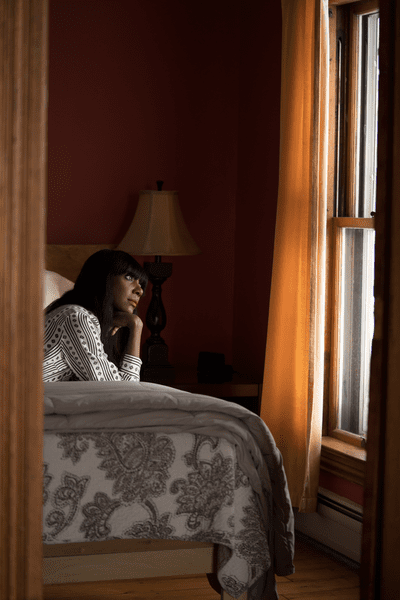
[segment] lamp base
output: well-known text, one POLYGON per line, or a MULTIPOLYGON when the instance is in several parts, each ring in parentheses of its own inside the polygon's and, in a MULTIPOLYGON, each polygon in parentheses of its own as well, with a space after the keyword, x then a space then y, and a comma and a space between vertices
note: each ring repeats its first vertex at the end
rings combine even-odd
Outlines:
POLYGON ((174 381, 175 377, 175 370, 173 366, 159 365, 161 366, 143 366, 141 372, 141 381, 162 384, 170 384, 174 381))
POLYGON ((174 379, 175 371, 172 365, 169 364, 168 359, 168 347, 162 339, 161 336, 155 343, 150 337, 145 343, 142 350, 143 356, 143 364, 141 372, 141 377, 142 381, 157 383, 163 383, 170 382, 174 379))
POLYGON ((158 383, 170 383, 174 378, 174 368, 169 364, 168 357, 168 347, 164 340, 161 338, 160 333, 166 326, 166 315, 161 296, 161 287, 164 282, 172 273, 172 263, 161 263, 161 256, 155 256, 155 263, 145 262, 144 267, 152 284, 152 297, 147 312, 146 323, 152 335, 144 343, 142 351, 143 359, 143 364, 141 372, 141 379, 144 381, 158 383))

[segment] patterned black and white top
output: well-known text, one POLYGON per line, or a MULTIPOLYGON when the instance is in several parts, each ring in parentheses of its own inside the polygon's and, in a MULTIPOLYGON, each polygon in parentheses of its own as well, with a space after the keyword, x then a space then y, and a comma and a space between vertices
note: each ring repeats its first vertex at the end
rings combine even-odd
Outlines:
POLYGON ((62 306, 46 315, 45 322, 45 330, 43 376, 43 382, 68 381, 72 380, 89 381, 140 381, 140 368, 142 363, 141 359, 129 354, 124 355, 120 370, 109 360, 101 340, 101 334, 100 323, 94 314, 81 306, 69 304, 62 306))

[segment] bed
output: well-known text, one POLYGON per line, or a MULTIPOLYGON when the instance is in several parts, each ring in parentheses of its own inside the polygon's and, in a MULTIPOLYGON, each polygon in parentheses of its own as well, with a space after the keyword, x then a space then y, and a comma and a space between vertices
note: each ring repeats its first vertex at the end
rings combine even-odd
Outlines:
MULTIPOLYGON (((110 382, 81 382, 45 383, 43 473, 43 526, 45 599, 60 589, 65 597, 112 598, 131 593, 138 578, 207 574, 215 590, 220 590, 222 599, 273 600, 277 598, 275 576, 293 574, 294 531, 293 516, 281 456, 267 427, 255 414, 233 403, 152 383, 110 382)), ((45 305, 69 288, 87 256, 106 246, 52 246, 47 248, 45 283, 45 305)))

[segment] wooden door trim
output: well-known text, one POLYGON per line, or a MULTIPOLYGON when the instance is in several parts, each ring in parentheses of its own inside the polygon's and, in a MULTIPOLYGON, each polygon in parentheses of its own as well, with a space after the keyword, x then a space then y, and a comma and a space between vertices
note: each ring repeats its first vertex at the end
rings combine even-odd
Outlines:
POLYGON ((0 597, 10 600, 36 600, 42 598, 42 409, 43 395, 42 372, 43 323, 42 310, 42 272, 44 260, 44 250, 47 174, 47 102, 48 44, 48 0, 3 0, 0 4, 0 111, 1 117, 0 140, 0 218, 1 222, 0 325, 1 402, 0 409, 0 597))

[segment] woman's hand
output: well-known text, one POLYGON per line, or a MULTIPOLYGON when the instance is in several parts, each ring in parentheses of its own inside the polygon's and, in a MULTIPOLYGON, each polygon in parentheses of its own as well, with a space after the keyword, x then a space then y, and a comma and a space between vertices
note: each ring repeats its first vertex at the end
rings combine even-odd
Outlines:
POLYGON ((143 326, 143 322, 137 314, 132 314, 127 312, 119 311, 115 311, 113 319, 113 327, 111 331, 112 337, 117 332, 119 328, 124 327, 128 327, 131 333, 141 333, 143 326))
POLYGON ((129 327, 129 337, 124 352, 133 356, 140 357, 140 347, 143 323, 139 316, 136 314, 120 311, 116 311, 114 314, 113 323, 113 327, 111 331, 111 335, 115 335, 119 328, 124 327, 129 327))

